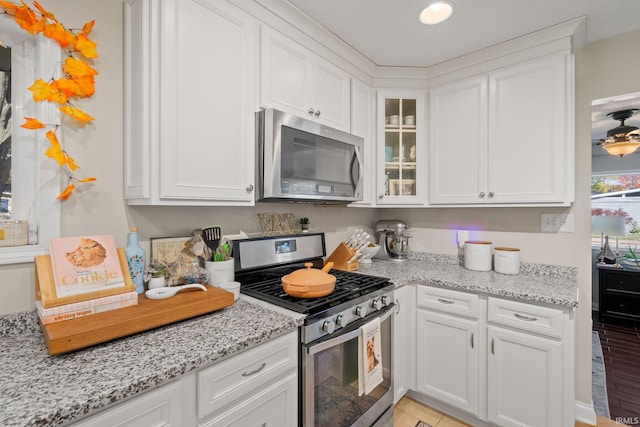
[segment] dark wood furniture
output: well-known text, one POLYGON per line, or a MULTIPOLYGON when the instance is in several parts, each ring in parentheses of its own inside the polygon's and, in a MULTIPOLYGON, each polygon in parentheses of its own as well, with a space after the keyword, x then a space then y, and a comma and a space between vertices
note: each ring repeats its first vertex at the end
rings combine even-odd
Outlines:
POLYGON ((612 322, 620 321, 640 323, 640 272, 603 267, 599 269, 599 322, 607 321, 612 322))

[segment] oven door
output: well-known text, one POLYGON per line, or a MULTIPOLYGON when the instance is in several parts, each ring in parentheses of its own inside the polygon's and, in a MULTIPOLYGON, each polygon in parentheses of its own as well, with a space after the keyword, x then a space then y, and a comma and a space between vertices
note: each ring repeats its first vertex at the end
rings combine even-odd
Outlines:
POLYGON ((360 327, 373 319, 371 317, 347 326, 344 332, 323 341, 317 341, 303 346, 302 411, 302 424, 307 427, 370 426, 392 426, 393 419, 389 416, 393 400, 392 379, 392 369, 391 335, 393 328, 393 306, 389 306, 378 314, 381 319, 381 344, 383 371, 383 381, 371 393, 358 396, 358 338, 361 333, 360 327))

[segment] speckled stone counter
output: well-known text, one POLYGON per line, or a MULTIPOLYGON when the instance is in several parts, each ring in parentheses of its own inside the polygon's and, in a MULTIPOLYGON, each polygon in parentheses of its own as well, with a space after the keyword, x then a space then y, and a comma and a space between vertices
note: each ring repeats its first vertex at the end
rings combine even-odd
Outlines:
POLYGON ((578 293, 577 272, 575 268, 522 263, 520 275, 504 275, 492 271, 482 272, 468 270, 458 264, 458 260, 455 256, 418 253, 412 253, 408 262, 398 262, 374 259, 372 264, 361 264, 360 273, 389 277, 398 285, 417 283, 427 283, 431 285, 518 299, 523 301, 550 304, 570 308, 576 307, 578 303, 578 293))
POLYGON ((296 329, 302 321, 239 298, 234 305, 214 313, 64 355, 56 356, 49 355, 34 312, 19 313, 0 317, 0 426, 54 426, 69 422, 92 411, 172 380, 184 374, 275 337, 296 329))

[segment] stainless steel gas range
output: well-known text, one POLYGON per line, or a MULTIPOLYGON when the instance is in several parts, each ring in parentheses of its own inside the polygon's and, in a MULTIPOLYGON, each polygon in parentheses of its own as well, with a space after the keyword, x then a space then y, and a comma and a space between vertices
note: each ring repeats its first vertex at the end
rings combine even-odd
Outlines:
POLYGON ((321 268, 326 254, 324 233, 259 238, 234 241, 233 250, 236 267, 236 280, 240 282, 242 293, 306 316, 299 332, 299 424, 306 427, 339 426, 393 426, 392 406, 393 398, 392 347, 394 284, 385 278, 337 270, 328 271, 337 278, 335 289, 330 295, 311 299, 293 298, 283 291, 281 277, 304 267, 304 263, 312 262, 315 268, 321 268), (360 328, 375 319, 380 319, 380 327, 383 381, 369 393, 360 395, 359 390, 359 346, 360 328))

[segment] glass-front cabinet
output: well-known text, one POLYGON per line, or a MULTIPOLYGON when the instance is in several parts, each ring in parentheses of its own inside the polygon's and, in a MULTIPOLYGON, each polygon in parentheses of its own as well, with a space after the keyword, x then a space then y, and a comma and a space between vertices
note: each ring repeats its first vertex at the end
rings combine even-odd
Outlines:
POLYGON ((425 101, 425 91, 380 90, 378 94, 378 113, 377 117, 378 129, 378 152, 377 189, 378 197, 377 204, 424 204, 427 186, 424 169, 426 164, 426 144, 424 138, 426 123, 426 117, 424 109, 425 101))

